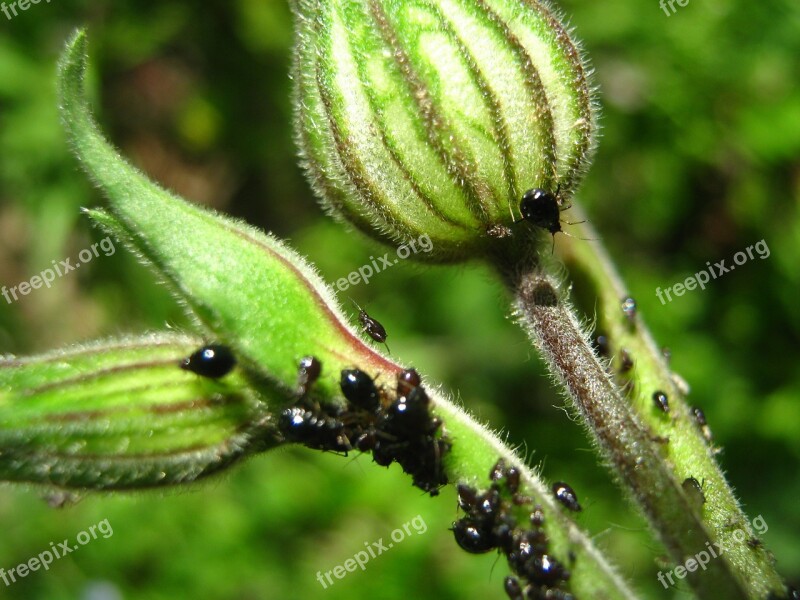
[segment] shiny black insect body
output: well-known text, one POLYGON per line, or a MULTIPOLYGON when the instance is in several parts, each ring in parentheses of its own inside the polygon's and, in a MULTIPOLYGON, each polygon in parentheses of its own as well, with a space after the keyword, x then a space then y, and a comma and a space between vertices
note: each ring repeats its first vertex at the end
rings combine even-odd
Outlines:
POLYGON ((380 395, 376 386, 372 378, 364 372, 358 369, 346 369, 341 371, 340 386, 342 393, 349 402, 356 407, 364 410, 375 411, 380 408, 380 395))
POLYGON ((461 519, 453 523, 452 529, 456 541, 461 548, 470 553, 480 554, 485 553, 495 548, 494 537, 491 532, 484 529, 467 519, 461 519))
POLYGON ((485 522, 490 523, 495 521, 499 514, 501 502, 500 492, 496 489, 492 488, 483 494, 478 498, 479 502, 476 508, 476 514, 485 522))
POLYGON ((510 600, 523 600, 523 596, 522 589, 519 582, 517 578, 511 576, 507 576, 504 581, 504 589, 506 593, 510 600))
POLYGON ((236 359, 231 349, 225 345, 219 344, 209 344, 199 349, 188 357, 182 360, 180 364, 181 368, 207 378, 218 379, 230 373, 236 364, 236 359))
POLYGON ((696 422, 698 426, 702 427, 707 426, 706 418, 704 412, 701 408, 697 407, 693 407, 691 410, 696 422))
POLYGON ((634 325, 637 312, 637 305, 635 299, 629 296, 624 298, 623 298, 620 305, 624 314, 630 323, 634 325))
POLYGON ((472 513, 479 503, 477 490, 466 485, 458 483, 457 488, 458 504, 461 509, 468 514, 472 513))
POLYGON ((520 483, 520 471, 515 467, 506 465, 505 461, 501 458, 493 467, 489 474, 490 479, 496 482, 505 481, 507 489, 512 495, 517 493, 520 483))
POLYGON ((553 585, 569 578, 570 574, 556 559, 546 554, 536 555, 526 565, 526 573, 532 582, 541 585, 553 585))
MULTIPOLYGON (((557 600, 575 600, 571 594, 560 589, 561 584, 570 579, 570 572, 550 553, 548 537, 543 527, 544 521, 543 509, 540 505, 533 506, 530 515, 530 529, 515 521, 516 506, 521 506, 523 498, 517 492, 519 485, 519 469, 500 458, 489 472, 490 488, 483 492, 464 484, 457 485, 459 507, 466 515, 454 523, 452 528, 457 542, 462 549, 472 553, 484 553, 497 548, 507 559, 513 574, 504 579, 504 590, 510 600, 542 599, 557 600), (513 497, 509 500, 506 494, 510 492, 513 497)), ((572 505, 572 510, 580 510, 574 492, 565 484, 561 483, 554 486, 554 491, 562 502, 567 501, 572 505)), ((531 498, 525 498, 525 504, 532 505, 531 498)), ((574 554, 570 553, 572 563, 576 562, 574 554)))
POLYGON ((375 341, 386 345, 387 351, 389 351, 388 345, 386 344, 387 334, 385 327, 377 320, 373 318, 363 309, 359 305, 353 301, 353 303, 359 311, 358 319, 363 331, 375 341))
POLYGON ((298 393, 301 397, 306 395, 311 387, 319 378, 321 374, 322 364, 315 356, 307 356, 302 358, 299 364, 298 375, 298 393))
POLYGON ((279 418, 278 425, 287 441, 301 443, 311 448, 346 453, 353 449, 347 437, 344 423, 333 415, 327 415, 321 412, 310 410, 297 406, 284 409, 279 418))
POLYGON ((397 396, 408 396, 413 390, 421 385, 421 378, 418 372, 415 369, 411 368, 400 372, 397 377, 397 396))
POLYGON ((544 524, 545 520, 543 509, 540 505, 536 505, 530 515, 530 521, 532 526, 536 528, 542 528, 544 524))
POLYGON ((412 436, 422 434, 431 434, 438 425, 431 418, 429 412, 429 398, 422 387, 416 387, 406 396, 397 398, 387 409, 383 427, 387 432, 402 436, 412 436))
POLYGON ((704 412, 701 408, 695 407, 691 409, 695 421, 702 433, 707 442, 711 442, 713 440, 713 436, 710 427, 708 426, 704 412))
MULTIPOLYGON (((558 190, 555 195, 541 188, 531 188, 524 193, 520 203, 519 209, 523 220, 527 221, 536 226, 544 229, 551 233, 554 245, 555 234, 559 232, 569 235, 561 229, 560 212, 568 210, 572 204, 562 205, 558 198, 558 190)), ((571 226, 582 222, 566 222, 571 226)))
POLYGON ((581 511, 582 509, 578 501, 577 496, 573 489, 567 484, 563 482, 555 482, 552 487, 553 492, 557 499, 567 508, 572 511, 577 512, 581 511))
POLYGON ((659 390, 659 391, 654 392, 652 396, 654 403, 658 409, 665 413, 669 413, 670 410, 668 398, 664 392, 659 390))
POLYGON ((560 210, 566 210, 569 206, 561 208, 556 196, 545 190, 538 188, 534 188, 526 191, 523 195, 520 205, 520 212, 524 220, 531 222, 535 226, 546 229, 553 235, 558 232, 562 232, 560 221, 560 210))

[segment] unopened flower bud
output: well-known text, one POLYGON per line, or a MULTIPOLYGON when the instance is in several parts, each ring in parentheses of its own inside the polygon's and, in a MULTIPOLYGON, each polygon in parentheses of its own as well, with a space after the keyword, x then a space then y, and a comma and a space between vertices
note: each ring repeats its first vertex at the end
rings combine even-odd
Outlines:
POLYGON ((306 171, 328 210, 382 241, 397 245, 427 233, 435 247, 425 258, 442 261, 481 256, 496 239, 510 233, 509 226, 520 218, 518 207, 524 191, 539 187, 568 197, 577 186, 593 149, 595 116, 587 70, 576 43, 548 7, 534 0, 477 0, 468 3, 447 0, 300 0, 295 3, 296 39, 294 76, 297 137, 306 171))

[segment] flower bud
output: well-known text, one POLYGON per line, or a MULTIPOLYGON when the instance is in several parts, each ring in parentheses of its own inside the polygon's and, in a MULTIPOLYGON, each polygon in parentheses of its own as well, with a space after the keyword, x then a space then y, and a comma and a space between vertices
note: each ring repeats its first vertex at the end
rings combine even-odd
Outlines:
POLYGON ((178 368, 179 361, 202 345, 202 337, 167 333, 121 338, 113 341, 83 345, 38 356, 18 359, 0 356, 0 480, 35 483, 73 489, 100 490, 143 488, 190 482, 217 472, 252 453, 279 445, 272 422, 267 416, 263 398, 250 389, 244 373, 237 369, 221 380, 202 377, 178 368))
POLYGON ((426 257, 441 261, 481 256, 497 238, 509 234, 508 226, 520 218, 518 208, 523 191, 537 187, 570 196, 585 170, 594 144, 595 116, 587 69, 575 41, 546 5, 533 0, 477 0, 469 3, 445 0, 298 0, 295 5, 296 36, 294 73, 296 131, 305 170, 327 210, 382 241, 397 245, 427 233, 435 247, 426 257))

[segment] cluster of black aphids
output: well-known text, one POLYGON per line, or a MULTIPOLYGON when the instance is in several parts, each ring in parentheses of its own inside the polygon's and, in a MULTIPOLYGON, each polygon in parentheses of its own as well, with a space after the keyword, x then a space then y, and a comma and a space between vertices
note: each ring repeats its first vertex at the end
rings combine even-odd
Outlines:
POLYGON ((312 448, 346 454, 352 450, 371 451, 375 462, 383 466, 398 462, 405 472, 412 476, 414 485, 433 495, 447 482, 442 466, 442 458, 450 447, 449 442, 436 434, 441 425, 440 420, 431 416, 429 398, 421 384, 420 376, 413 368, 399 372, 394 397, 383 387, 378 387, 369 375, 358 369, 346 369, 341 372, 340 387, 347 402, 346 406, 319 403, 310 395, 311 387, 321 374, 321 362, 313 356, 301 360, 298 381, 298 402, 281 413, 278 425, 282 434, 287 441, 300 443, 312 448))
POLYGON ((489 474, 492 484, 486 492, 480 493, 474 488, 464 485, 457 485, 459 505, 466 515, 453 523, 453 530, 456 541, 462 549, 472 553, 484 553, 496 548, 506 556, 510 567, 517 577, 509 576, 504 579, 505 591, 512 600, 550 599, 555 600, 574 600, 574 596, 558 587, 569 579, 571 573, 549 553, 547 537, 543 528, 544 516, 541 506, 533 506, 532 499, 519 494, 520 472, 500 459, 489 474), (530 504, 529 525, 518 524, 513 513, 530 504))

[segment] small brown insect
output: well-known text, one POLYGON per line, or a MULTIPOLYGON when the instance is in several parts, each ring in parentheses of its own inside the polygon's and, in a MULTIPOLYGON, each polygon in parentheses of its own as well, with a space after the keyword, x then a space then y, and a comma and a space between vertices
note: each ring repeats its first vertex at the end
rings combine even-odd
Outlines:
POLYGON ((359 311, 358 318, 364 332, 375 341, 383 344, 387 347, 387 352, 390 352, 388 344, 386 344, 387 334, 385 327, 377 320, 373 318, 362 308, 354 301, 350 299, 359 311))

